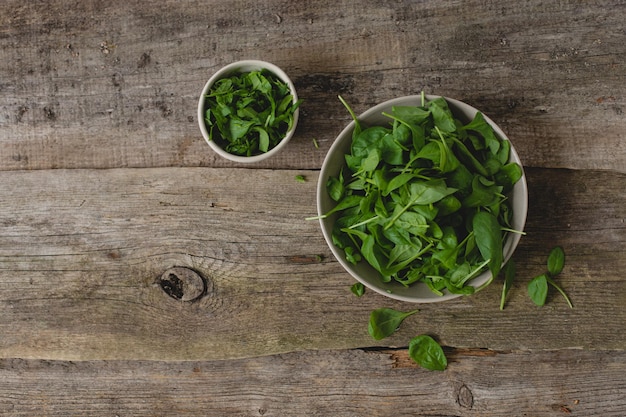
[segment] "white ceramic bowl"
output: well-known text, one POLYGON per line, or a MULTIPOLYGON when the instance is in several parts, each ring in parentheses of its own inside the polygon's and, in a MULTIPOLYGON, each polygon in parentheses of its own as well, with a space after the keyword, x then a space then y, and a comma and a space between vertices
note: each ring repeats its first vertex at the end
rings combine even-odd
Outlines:
POLYGON ((225 158, 235 162, 246 163, 252 163, 261 161, 274 155, 285 147, 295 132, 298 121, 299 109, 296 109, 293 115, 293 123, 291 128, 277 145, 267 152, 252 156, 243 156, 232 154, 226 151, 213 140, 210 141, 205 121, 205 97, 215 82, 221 79, 237 73, 243 73, 265 69, 274 74, 288 86, 292 94, 294 103, 298 100, 297 96, 295 86, 285 72, 274 64, 268 62, 257 60, 242 60, 227 65, 223 67, 210 78, 205 85, 200 96, 198 107, 198 120, 200 129, 205 140, 208 144, 216 153, 225 158))
MULTIPOLYGON (((332 252, 341 265, 357 280, 373 291, 397 300, 421 303, 438 302, 460 297, 445 290, 443 296, 436 295, 424 283, 418 282, 408 287, 396 282, 384 283, 381 279, 380 274, 364 260, 355 265, 347 261, 343 252, 332 243, 332 231, 336 215, 320 219, 322 232, 332 252)), ((331 147, 322 165, 317 190, 317 209, 320 216, 332 209, 336 204, 327 193, 326 184, 329 177, 336 177, 345 163, 344 157, 350 150, 354 121, 351 121, 339 135, 331 147)), ((385 112, 390 113, 393 106, 420 106, 422 101, 422 95, 415 95, 397 98, 379 104, 362 113, 358 118, 363 127, 380 125, 387 126, 391 120, 381 113, 385 112)), ((528 195, 526 178, 523 174, 521 179, 516 183, 510 195, 511 206, 513 211, 512 228, 521 232, 525 225, 528 203, 528 195)), ((472 120, 478 110, 469 105, 454 99, 445 98, 454 116, 466 123, 472 120)), ((512 255, 519 242, 521 236, 517 233, 509 233, 503 247, 504 265, 512 255)), ((492 274, 488 270, 469 282, 476 288, 487 282, 492 274)), ((501 139, 508 140, 505 134, 493 121, 483 114, 486 121, 490 124, 501 139)), ((522 167, 518 154, 511 143, 510 162, 516 162, 522 167)), ((425 95, 426 100, 433 100, 439 96, 425 95)))

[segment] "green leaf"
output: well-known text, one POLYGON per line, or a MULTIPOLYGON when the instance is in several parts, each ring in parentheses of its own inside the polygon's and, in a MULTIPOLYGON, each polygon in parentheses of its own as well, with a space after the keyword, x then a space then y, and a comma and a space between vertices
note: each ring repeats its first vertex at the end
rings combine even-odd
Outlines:
POLYGON ((271 83, 258 71, 253 71, 247 74, 248 79, 251 84, 253 89, 258 90, 265 94, 269 94, 272 88, 271 83))
POLYGON ((343 98, 341 95, 338 95, 338 98, 347 110, 351 116, 354 122, 353 139, 354 141, 358 136, 362 130, 361 124, 353 110, 343 98))
POLYGON ((506 164, 509 161, 510 157, 510 153, 511 145, 509 141, 507 140, 503 140, 501 141, 500 142, 500 148, 497 153, 497 157, 502 165, 506 164))
POLYGON ((384 254, 380 247, 376 243, 376 239, 371 235, 364 235, 362 240, 363 240, 360 250, 363 257, 367 260, 369 264, 382 274, 383 276, 386 275, 384 267, 386 266, 388 262, 385 258, 384 254))
POLYGON ((480 211, 474 215, 472 223, 476 244, 484 260, 489 261, 488 265, 493 278, 497 277, 502 266, 503 260, 502 234, 500 225, 495 216, 488 212, 484 211, 480 211))
POLYGON ((472 192, 472 182, 476 174, 472 174, 464 165, 460 165, 457 169, 447 175, 447 182, 448 186, 455 188, 459 190, 459 197, 464 197, 468 195, 472 192))
POLYGON ((340 174, 339 178, 335 177, 330 177, 327 182, 326 186, 329 196, 336 202, 340 200, 344 195, 345 190, 342 177, 340 174))
POLYGON ((384 197, 388 195, 392 192, 404 185, 410 181, 415 178, 415 174, 411 173, 402 173, 397 175, 390 180, 387 184, 387 186, 383 193, 384 197))
POLYGON ((391 132, 386 128, 378 126, 374 126, 364 130, 352 141, 351 152, 354 157, 361 158, 367 157, 373 149, 379 149, 382 145, 382 139, 391 132))
POLYGON ((395 140, 394 135, 391 133, 383 137, 381 145, 382 156, 382 160, 388 164, 393 165, 402 165, 404 162, 404 150, 402 146, 395 140))
POLYGON ((443 134, 439 128, 435 126, 435 129, 441 140, 436 142, 439 147, 440 151, 440 158, 438 166, 439 170, 443 173, 451 172, 457 169, 460 163, 450 148, 443 134))
POLYGON ((379 163, 381 157, 379 149, 371 149, 367 157, 362 160, 361 165, 361 171, 367 172, 371 172, 375 170, 379 163))
POLYGON ((438 98, 429 102, 428 102, 427 106, 432 114, 435 125, 437 127, 444 132, 454 132, 456 129, 456 124, 453 116, 451 112, 448 107, 447 102, 442 98, 438 98))
POLYGON ((256 127, 252 129, 257 132, 258 132, 259 136, 259 150, 262 152, 268 152, 270 145, 270 140, 268 132, 264 129, 260 127, 256 127))
POLYGON ((358 195, 349 195, 339 201, 337 205, 329 211, 322 216, 326 217, 331 214, 340 211, 357 206, 361 203, 363 197, 358 195))
POLYGON ((205 98, 205 121, 209 134, 209 139, 215 141, 228 152, 236 155, 251 156, 266 152, 273 148, 282 140, 286 133, 293 126, 293 116, 300 103, 300 99, 295 103, 287 85, 269 71, 253 71, 245 73, 239 73, 217 81, 212 87, 205 98))
POLYGON ((434 164, 439 164, 441 157, 441 148, 439 144, 435 141, 431 141, 421 148, 417 154, 416 153, 415 159, 422 159, 430 161, 434 164))
POLYGON ((522 175, 522 170, 520 166, 516 163, 511 163, 501 167, 499 171, 494 176, 495 180, 499 185, 503 186, 503 192, 507 192, 511 190, 516 183, 521 179, 522 175))
POLYGON ((515 263, 513 259, 509 259, 509 260, 504 267, 504 283, 502 288, 502 292, 500 306, 500 310, 504 309, 506 298, 514 280, 516 272, 516 267, 515 263))
POLYGON ((396 281, 407 286, 419 281, 425 284, 436 294, 441 295, 445 289, 458 294, 470 294, 475 290, 467 283, 487 268, 496 276, 502 266, 502 244, 505 232, 511 229, 512 208, 504 194, 521 176, 521 168, 515 164, 503 165, 509 156, 510 146, 500 144, 501 139, 493 135, 498 145, 490 143, 489 125, 479 115, 469 127, 476 130, 463 130, 463 123, 455 119, 445 99, 423 101, 422 105, 393 108, 390 114, 382 113, 391 120, 380 126, 362 127, 356 116, 341 97, 340 99, 352 116, 355 126, 349 153, 345 155, 345 166, 335 178, 329 179, 326 185, 330 197, 338 204, 321 218, 337 211, 332 233, 332 242, 346 253, 346 258, 355 263, 361 258, 378 271, 382 282, 396 281))
POLYGON ((553 280, 549 277, 547 277, 547 281, 549 285, 553 286, 565 299, 567 303, 570 308, 573 308, 571 301, 567 295, 561 287, 553 280))
POLYGON ((255 121, 246 121, 239 119, 232 118, 234 119, 230 119, 229 126, 230 137, 234 140, 240 139, 247 134, 250 129, 255 123, 255 121))
POLYGON ((411 359, 425 369, 436 371, 444 371, 447 367, 447 359, 442 348, 431 336, 425 335, 419 335, 411 340, 409 343, 409 355, 411 359))
POLYGON ((563 270, 565 259, 565 255, 562 247, 556 245, 551 251, 549 255, 547 263, 548 271, 552 277, 556 276, 563 270))
POLYGON ((502 187, 480 175, 476 175, 472 181, 472 191, 470 195, 463 200, 462 205, 465 207, 487 207, 493 205, 500 199, 499 195, 502 190, 502 187))
POLYGON ((484 118, 482 113, 478 112, 475 116, 473 120, 468 124, 463 127, 464 130, 469 130, 477 132, 481 134, 485 141, 485 145, 489 148, 492 154, 497 154, 500 148, 500 142, 495 135, 494 131, 491 125, 490 126, 484 118))
POLYGON ((548 289, 547 276, 543 274, 536 277, 528 283, 528 292, 529 296, 534 303, 539 306, 543 306, 546 301, 548 289))
POLYGON ((429 111, 417 106, 394 106, 392 109, 392 115, 406 122, 407 124, 420 125, 427 120, 430 114, 429 111))
POLYGON ((466 163, 466 168, 472 168, 473 170, 481 175, 486 176, 488 175, 488 173, 484 166, 477 158, 467 147, 463 142, 455 138, 452 138, 456 145, 456 147, 459 151, 459 159, 463 159, 466 163))
POLYGON ((380 308, 371 312, 369 321, 368 330, 370 336, 377 340, 383 339, 389 336, 395 332, 404 320, 406 318, 413 314, 417 313, 420 310, 415 310, 407 312, 403 312, 388 308, 380 308))
POLYGON ((387 228, 391 226, 397 219, 401 215, 410 208, 415 205, 426 205, 435 203, 448 195, 453 194, 457 189, 447 187, 444 180, 440 179, 421 182, 414 182, 409 185, 409 192, 408 203, 400 210, 395 213, 393 218, 388 223, 385 227, 387 228))
POLYGON ((360 297, 364 295, 365 291, 365 287, 362 283, 358 282, 356 283, 354 283, 351 287, 351 292, 358 297, 360 297))
POLYGON ((456 212, 462 207, 462 203, 453 195, 448 195, 435 204, 438 210, 438 216, 446 216, 456 212))
POLYGON ((362 258, 359 252, 355 250, 355 248, 351 246, 347 246, 344 250, 345 255, 347 261, 355 265, 359 262, 360 262, 362 258))
POLYGON ((446 269, 453 269, 457 264, 457 257, 459 252, 459 248, 455 247, 453 248, 449 248, 443 249, 433 253, 432 258, 436 260, 442 264, 446 269))

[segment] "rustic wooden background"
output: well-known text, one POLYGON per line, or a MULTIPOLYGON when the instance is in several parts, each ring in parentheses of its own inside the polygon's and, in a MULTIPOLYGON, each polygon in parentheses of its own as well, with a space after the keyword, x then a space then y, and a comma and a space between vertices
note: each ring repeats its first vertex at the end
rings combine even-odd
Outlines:
POLYGON ((626 4, 622 1, 407 1, 135 1, 4 1, 0 21, 0 389, 0 414, 10 416, 596 416, 626 416, 626 192, 626 23, 626 4), (423 306, 389 339, 374 341, 366 332, 370 310, 381 307, 416 308, 370 292, 358 299, 348 291, 353 281, 332 257, 317 223, 303 220, 316 213, 315 192, 320 166, 334 139, 350 118, 336 96, 342 94, 358 113, 386 99, 422 92, 458 98, 482 110, 506 131, 524 162, 531 195, 526 233, 515 256, 519 274, 504 311, 499 311, 500 281, 475 296, 423 306), (281 66, 290 76, 303 100, 298 130, 287 149, 271 160, 251 166, 233 164, 212 153, 199 132, 195 105, 206 80, 221 66, 240 59, 263 59, 281 66), (554 293, 543 308, 535 307, 525 294, 528 280, 542 272, 549 249, 557 244, 565 247, 566 267, 558 279, 575 304, 572 310, 554 293), (445 372, 427 372, 410 361, 406 347, 410 337, 429 332, 444 345, 451 364, 445 372), (165 292, 161 274, 176 265, 199 271, 208 283, 198 300, 175 299, 165 292))

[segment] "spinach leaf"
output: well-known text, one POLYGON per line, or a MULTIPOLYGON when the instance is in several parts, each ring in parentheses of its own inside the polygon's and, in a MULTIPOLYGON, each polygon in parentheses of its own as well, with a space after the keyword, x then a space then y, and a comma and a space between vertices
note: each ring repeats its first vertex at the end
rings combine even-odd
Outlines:
POLYGON ((572 302, 562 288, 549 276, 547 276, 547 282, 553 287, 563 296, 567 303, 570 308, 573 308, 572 302))
POLYGON ((453 115, 448 107, 447 103, 444 99, 440 97, 427 103, 427 107, 431 112, 435 126, 444 132, 454 132, 456 129, 456 124, 453 115))
POLYGON ((497 154, 500 147, 500 142, 497 138, 492 128, 486 121, 482 113, 478 112, 470 123, 462 127, 463 130, 469 130, 477 132, 481 134, 485 142, 484 141, 485 146, 489 148, 492 154, 497 154))
POLYGON ((500 140, 481 114, 466 126, 454 117, 445 99, 424 100, 421 106, 395 106, 388 115, 390 123, 383 126, 363 126, 344 99, 339 97, 354 121, 350 151, 345 156, 346 164, 335 177, 326 181, 327 192, 336 205, 317 219, 336 213, 332 234, 333 243, 344 251, 346 260, 357 264, 361 259, 378 271, 383 282, 396 281, 406 286, 419 282, 426 284, 435 294, 442 295, 444 290, 459 294, 470 294, 475 291, 469 282, 487 268, 494 278, 501 268, 503 259, 502 248, 506 234, 510 232, 511 207, 506 195, 523 174, 520 166, 514 163, 507 163, 511 145, 500 140))
POLYGON ((286 84, 270 71, 262 70, 235 74, 217 81, 208 92, 205 99, 205 121, 209 135, 209 140, 215 141, 228 152, 236 155, 249 156, 267 152, 278 144, 292 127, 294 114, 302 100, 295 101, 286 84))
POLYGON ((362 130, 361 124, 356 115, 351 108, 343 98, 340 94, 338 98, 340 101, 348 111, 352 118, 354 122, 355 126, 353 132, 353 140, 357 138, 360 134, 362 130))
POLYGON ((522 176, 522 172, 521 168, 518 164, 514 163, 503 165, 500 169, 495 175, 496 182, 503 186, 503 192, 509 192, 513 188, 514 184, 520 180, 522 176))
POLYGON ((570 308, 573 308, 572 302, 565 292, 554 280, 555 276, 562 272, 564 265, 565 255, 562 247, 556 246, 550 252, 547 263, 548 271, 545 273, 534 278, 528 285, 528 293, 530 297, 537 305, 541 306, 545 304, 549 285, 555 288, 564 298, 570 308))
POLYGON ((420 310, 415 310, 407 312, 403 312, 388 308, 380 308, 371 312, 369 321, 368 330, 370 336, 377 340, 380 340, 389 336, 395 332, 404 320, 406 318, 413 314, 417 313, 420 310))
POLYGON ((358 282, 356 283, 354 283, 350 288, 352 293, 358 297, 360 297, 364 295, 365 291, 365 287, 362 283, 358 282))
POLYGON ((500 193, 503 188, 496 183, 480 175, 475 175, 472 181, 472 190, 470 195, 463 200, 463 206, 468 207, 481 207, 490 206, 500 200, 500 193))
POLYGON ((409 342, 409 355, 413 361, 414 361, 422 367, 429 370, 444 371, 447 367, 447 359, 441 346, 429 335, 418 335, 409 342))
POLYGON ((564 266, 565 255, 563 249, 559 246, 555 246, 551 251, 549 255, 547 263, 548 271, 551 276, 555 276, 559 274, 563 270, 564 266))
POLYGON ((500 306, 500 310, 503 310, 504 308, 506 298, 514 280, 516 272, 516 267, 515 263, 513 259, 509 259, 509 260, 504 267, 504 283, 503 285, 500 306))
POLYGON ((426 205, 435 203, 447 196, 454 193, 456 189, 447 187, 444 180, 440 179, 423 182, 414 182, 409 185, 408 190, 408 196, 406 205, 397 211, 384 228, 388 228, 404 213, 413 206, 418 205, 426 205))
POLYGON ((340 201, 344 195, 345 189, 341 172, 338 177, 330 177, 327 182, 326 186, 329 196, 335 201, 340 201))
POLYGON ((546 300, 548 291, 548 279, 546 274, 542 274, 532 279, 528 285, 528 292, 529 296, 534 303, 539 306, 543 306, 546 300))
POLYGON ((472 222, 474 235, 476 240, 476 244, 480 252, 484 259, 489 261, 488 265, 493 278, 497 277, 502 266, 503 260, 502 237, 500 224, 494 215, 485 211, 480 211, 474 215, 472 222))

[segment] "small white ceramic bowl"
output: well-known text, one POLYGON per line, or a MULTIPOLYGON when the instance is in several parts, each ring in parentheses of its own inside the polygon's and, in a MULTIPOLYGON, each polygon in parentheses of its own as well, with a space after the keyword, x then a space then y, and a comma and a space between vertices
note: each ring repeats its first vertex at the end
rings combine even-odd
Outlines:
POLYGON ((266 69, 275 75, 288 86, 292 94, 294 103, 298 100, 295 87, 291 80, 283 70, 271 63, 258 60, 242 60, 227 65, 223 67, 210 78, 205 85, 200 96, 197 110, 199 126, 205 140, 214 151, 221 156, 231 161, 243 163, 252 163, 264 160, 274 155, 285 147, 294 134, 297 126, 298 121, 299 109, 296 109, 293 115, 293 123, 291 128, 277 145, 267 152, 252 156, 243 156, 232 154, 226 151, 214 141, 210 140, 205 121, 205 98, 214 83, 220 79, 224 78, 237 73, 243 73, 266 69))
MULTIPOLYGON (((408 287, 396 282, 383 283, 379 273, 364 260, 355 265, 346 260, 343 251, 335 246, 332 241, 332 231, 336 216, 331 216, 320 219, 321 228, 326 241, 335 257, 348 273, 368 288, 387 297, 408 302, 423 303, 440 302, 461 296, 445 291, 443 296, 436 295, 424 283, 418 282, 408 287)), ((329 177, 336 177, 345 163, 344 157, 350 150, 354 121, 352 121, 339 135, 331 147, 322 165, 317 190, 317 209, 320 217, 332 209, 336 204, 327 193, 326 184, 329 177)), ((415 95, 397 98, 379 104, 362 113, 358 118, 363 128, 378 125, 385 126, 389 125, 390 119, 381 113, 386 112, 390 114, 393 106, 421 106, 422 95, 415 95)), ((526 178, 523 174, 521 179, 516 183, 510 195, 511 206, 513 211, 512 226, 514 230, 523 231, 527 215, 528 195, 526 178)), ((454 116, 466 124, 473 119, 478 110, 468 104, 449 98, 445 98, 454 116)), ((503 248, 504 265, 512 255, 521 237, 519 233, 508 233, 503 248)), ((470 285, 477 288, 489 281, 491 274, 488 270, 470 281, 470 285)), ((508 140, 505 134, 493 121, 483 114, 486 121, 490 124, 501 139, 508 140)), ((510 162, 516 162, 522 167, 518 154, 511 143, 510 162)), ((429 101, 439 97, 426 94, 425 98, 429 101)))

